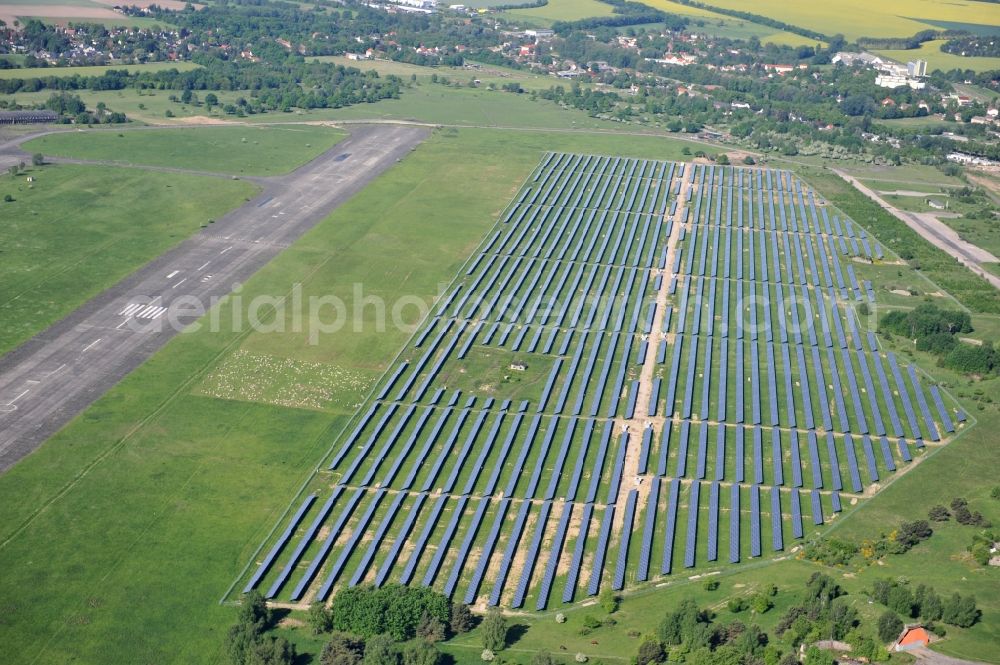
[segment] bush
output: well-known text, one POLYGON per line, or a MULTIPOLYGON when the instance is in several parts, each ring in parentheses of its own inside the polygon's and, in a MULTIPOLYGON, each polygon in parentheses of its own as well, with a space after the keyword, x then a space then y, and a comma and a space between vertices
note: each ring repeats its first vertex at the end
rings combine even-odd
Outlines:
POLYGON ((704 590, 709 591, 714 591, 718 589, 720 585, 719 580, 707 580, 702 585, 704 590))
POLYGON ((556 622, 560 624, 565 623, 567 619, 565 615, 562 613, 556 613, 555 618, 556 622))
POLYGON ((4 202, 8 202, 6 203, 12 202, 15 200, 13 196, 9 193, 4 195, 4 202))
POLYGON ((584 654, 581 652, 579 652, 575 655, 574 660, 579 663, 585 663, 588 661, 588 657, 584 654))
POLYGON ((760 593, 752 597, 750 601, 750 606, 756 613, 761 614, 765 613, 773 607, 773 603, 767 595, 760 593))
POLYGON ((358 665, 364 656, 365 645, 363 641, 356 637, 347 633, 335 632, 320 654, 320 665, 358 665))
POLYGON ((748 604, 745 598, 738 597, 732 599, 727 603, 727 607, 731 613, 740 613, 748 609, 748 604))
POLYGON ((950 516, 948 509, 942 505, 935 505, 928 510, 928 518, 933 521, 939 522, 943 522, 948 520, 950 516))
POLYGON ((34 153, 32 156, 32 164, 35 166, 40 166, 44 165, 44 157, 42 153, 34 153))
POLYGON ((651 663, 663 663, 666 659, 666 653, 661 642, 654 639, 648 639, 640 645, 636 661, 637 665, 647 665, 651 663))
POLYGON ((618 610, 620 600, 619 596, 611 589, 606 589, 599 595, 599 601, 603 609, 610 614, 618 610))
POLYGON ((488 662, 495 660, 495 655, 493 651, 489 649, 484 649, 481 653, 481 660, 488 662))
POLYGON ((900 634, 904 626, 903 622, 894 612, 888 611, 881 615, 878 621, 877 627, 879 639, 884 643, 894 641, 900 634))

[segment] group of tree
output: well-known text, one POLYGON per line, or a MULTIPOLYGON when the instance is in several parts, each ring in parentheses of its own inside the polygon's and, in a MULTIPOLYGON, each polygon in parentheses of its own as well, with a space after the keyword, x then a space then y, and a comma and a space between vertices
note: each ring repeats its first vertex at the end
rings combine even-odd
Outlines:
POLYGON ((815 572, 808 580, 800 602, 788 609, 776 625, 775 632, 779 637, 795 647, 822 639, 844 639, 859 623, 858 614, 844 599, 846 592, 829 576, 815 572))
POLYGON ((913 619, 918 618, 930 624, 937 621, 950 625, 966 628, 977 623, 981 615, 974 596, 963 596, 955 592, 949 598, 942 598, 931 587, 921 584, 912 590, 907 584, 893 580, 878 580, 873 586, 871 594, 873 599, 904 618, 913 619))
POLYGON ((296 658, 296 647, 283 638, 267 635, 266 631, 272 627, 273 615, 260 593, 255 590, 243 597, 238 613, 237 622, 227 633, 227 649, 231 665, 292 665, 296 658))
MULTIPOLYGON (((715 616, 711 611, 702 609, 692 600, 688 599, 681 602, 675 610, 667 613, 660 621, 655 637, 646 640, 640 644, 636 665, 666 662, 669 652, 683 658, 684 662, 705 665, 728 663, 774 662, 798 663, 793 654, 784 654, 779 646, 770 642, 766 633, 758 625, 735 621, 726 624, 715 622, 715 616)), ((766 597, 768 592, 761 594, 766 597)))
POLYGON ((940 365, 965 374, 988 376, 1000 372, 1000 352, 989 342, 974 344, 962 341, 958 336, 972 332, 971 317, 967 312, 944 309, 930 303, 924 303, 909 311, 894 310, 883 316, 879 323, 879 331, 915 340, 917 349, 936 355, 940 365))
POLYGON ((929 519, 939 522, 943 522, 948 520, 952 517, 960 524, 985 528, 989 528, 993 525, 978 511, 974 511, 970 510, 968 502, 965 498, 957 497, 950 502, 950 510, 942 505, 936 505, 931 507, 928 512, 929 519))
POLYGON ((321 654, 320 665, 438 665, 441 656, 434 644, 455 635, 467 632, 477 624, 467 605, 452 602, 445 596, 428 588, 389 584, 382 587, 360 586, 341 590, 334 597, 329 607, 322 603, 314 603, 309 609, 308 624, 315 635, 331 634, 321 654))

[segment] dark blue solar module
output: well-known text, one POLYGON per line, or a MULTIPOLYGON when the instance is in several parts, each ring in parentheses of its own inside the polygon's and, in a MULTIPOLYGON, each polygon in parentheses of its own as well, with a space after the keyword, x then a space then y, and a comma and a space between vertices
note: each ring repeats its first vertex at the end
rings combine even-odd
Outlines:
POLYGON ((762 552, 761 539, 760 514, 760 485, 752 485, 750 488, 750 557, 760 557, 762 552))
POLYGON ((287 543, 301 522, 304 516, 316 499, 316 495, 312 494, 305 498, 281 535, 270 550, 244 588, 243 593, 248 593, 255 588, 262 578, 270 569, 278 555, 287 543))
POLYGON ((812 490, 810 494, 812 517, 814 525, 822 525, 824 521, 821 500, 819 490, 812 490))
POLYGON ((718 559, 718 524, 719 502, 719 494, 720 486, 718 482, 714 482, 710 485, 709 508, 708 506, 709 525, 707 549, 707 561, 715 561, 718 559))
POLYGON ((782 526, 782 515, 780 495, 780 489, 776 486, 772 486, 771 491, 771 514, 772 546, 775 551, 779 551, 784 550, 782 526))
POLYGON ((579 577, 581 563, 584 555, 589 528, 594 506, 590 503, 586 503, 583 508, 583 512, 581 518, 581 523, 575 546, 562 597, 562 602, 572 602, 579 577))
POLYGON ((681 484, 679 479, 676 478, 671 481, 668 497, 667 506, 667 516, 664 545, 663 557, 661 567, 661 574, 665 575, 670 573, 672 569, 673 549, 675 537, 676 525, 680 487, 681 484))
POLYGON ((729 490, 729 563, 739 563, 740 559, 740 485, 730 485, 729 490))
POLYGON ((624 586, 629 547, 633 525, 638 494, 637 490, 634 489, 629 491, 626 502, 618 554, 613 580, 612 588, 616 590, 621 590, 624 586))
POLYGON ((793 536, 795 538, 803 538, 803 533, 801 507, 799 490, 793 489, 791 492, 791 521, 793 536))
POLYGON ((699 511, 700 482, 693 482, 691 485, 688 504, 688 512, 687 533, 685 545, 684 565, 689 568, 695 566, 695 559, 697 538, 699 511))

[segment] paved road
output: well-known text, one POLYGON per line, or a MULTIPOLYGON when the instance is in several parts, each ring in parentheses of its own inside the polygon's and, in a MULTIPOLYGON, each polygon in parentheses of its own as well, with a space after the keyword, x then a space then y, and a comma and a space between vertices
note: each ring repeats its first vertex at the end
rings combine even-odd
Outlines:
POLYGON ((931 665, 986 665, 978 661, 971 661, 947 656, 936 652, 926 647, 921 647, 908 652, 916 658, 918 664, 931 665))
POLYGON ((961 263, 995 287, 1000 289, 1000 278, 984 269, 980 264, 1000 262, 1000 260, 989 252, 962 239, 955 231, 939 220, 935 213, 913 213, 902 210, 893 206, 880 197, 877 193, 853 177, 840 170, 834 169, 835 173, 855 187, 859 191, 909 226, 930 243, 954 257, 961 263))
MULTIPOLYGON (((350 137, 290 175, 266 180, 260 195, 96 297, 59 322, 0 359, 0 473, 31 452, 165 344, 177 332, 169 319, 189 324, 196 316, 183 314, 181 297, 207 307, 212 299, 228 294, 235 284, 246 280, 314 225, 416 146, 430 133, 426 128, 407 126, 352 126, 350 137)), ((0 144, 0 154, 13 155, 17 147, 0 144)))

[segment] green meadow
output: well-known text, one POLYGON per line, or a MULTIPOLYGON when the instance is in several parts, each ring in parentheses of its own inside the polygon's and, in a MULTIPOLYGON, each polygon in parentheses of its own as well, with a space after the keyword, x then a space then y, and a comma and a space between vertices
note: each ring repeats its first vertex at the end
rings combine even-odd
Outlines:
POLYGON ((179 130, 163 129, 117 132, 112 130, 85 132, 64 132, 41 137, 25 143, 23 149, 48 155, 113 163, 123 165, 139 165, 194 170, 226 174, 256 176, 283 175, 323 153, 345 136, 343 131, 321 126, 300 125, 259 127, 241 126, 221 126, 190 128, 179 130))
POLYGON ((15 176, 0 175, 0 196, 10 194, 14 200, 0 205, 0 355, 42 330, 160 254, 200 230, 210 220, 240 205, 255 194, 257 187, 245 182, 188 175, 143 172, 118 168, 71 165, 45 165, 15 176))

